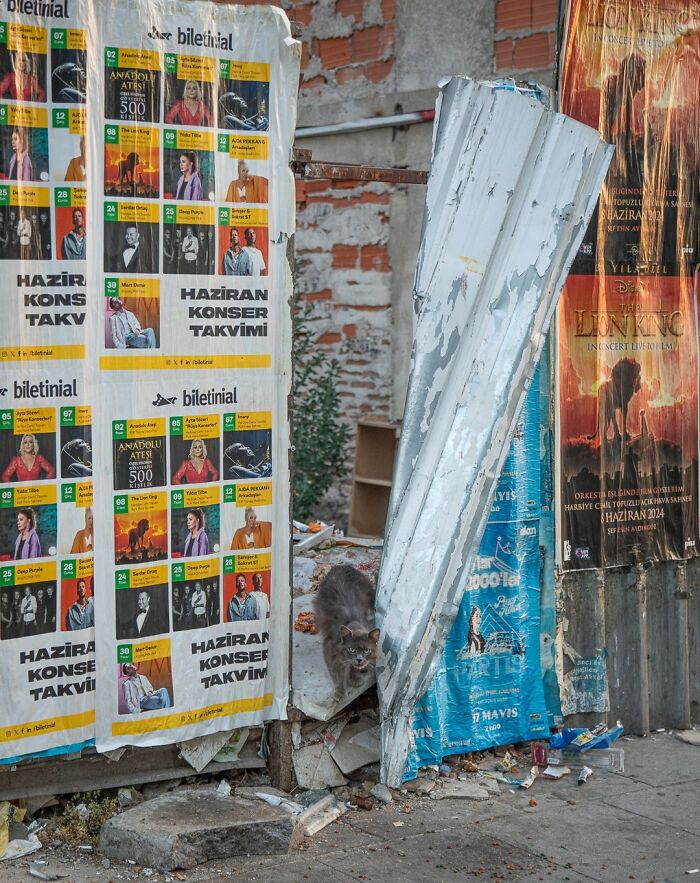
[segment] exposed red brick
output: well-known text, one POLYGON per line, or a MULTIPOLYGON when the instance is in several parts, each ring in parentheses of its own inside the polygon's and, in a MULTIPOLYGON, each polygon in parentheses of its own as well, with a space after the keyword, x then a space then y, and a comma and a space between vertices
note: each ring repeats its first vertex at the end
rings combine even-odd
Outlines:
POLYGON ((557 0, 532 0, 532 27, 536 28, 556 25, 558 21, 558 4, 557 0))
POLYGON ((325 289, 315 292, 308 292, 303 295, 303 299, 307 301, 313 301, 332 300, 332 293, 331 289, 325 289))
POLYGON ((300 87, 300 91, 311 91, 324 85, 325 85, 326 81, 325 77, 319 75, 303 82, 300 87))
POLYGON ((383 61, 378 61, 372 62, 367 65, 366 74, 367 78, 372 82, 377 83, 385 80, 393 68, 395 61, 394 57, 383 61))
POLYGON ((354 246, 338 244, 332 245, 332 267, 339 269, 353 268, 357 266, 358 254, 358 246, 354 246))
POLYGON ((352 17, 356 22, 360 22, 363 17, 364 0, 336 0, 335 8, 336 13, 345 17, 352 17))
POLYGON ((324 179, 321 178, 317 179, 310 179, 305 181, 306 191, 308 193, 316 193, 328 189, 331 183, 329 179, 324 179))
POLYGON ((289 17, 291 21, 295 21, 307 26, 311 23, 311 21, 313 10, 313 5, 307 4, 298 5, 288 11, 289 17))
POLYGON ((321 39, 318 40, 318 53, 323 67, 328 68, 336 68, 348 64, 352 60, 351 43, 351 39, 347 37, 321 39))
POLYGON ((339 69, 336 74, 336 82, 341 85, 347 82, 359 79, 365 77, 365 66, 360 65, 358 66, 352 66, 339 69))
POLYGON ((506 39, 495 42, 495 57, 496 71, 505 70, 510 70, 513 66, 513 42, 511 38, 506 39))
POLYGON ((318 336, 317 343, 322 344, 331 344, 340 342, 342 338, 340 333, 327 331, 318 336))
POLYGON ((383 245, 370 245, 362 247, 361 254, 361 270, 373 270, 379 272, 388 272, 390 269, 389 255, 387 247, 383 245))
POLYGON ((513 64, 516 69, 525 70, 541 69, 550 66, 553 62, 553 51, 551 51, 548 34, 540 33, 514 40, 513 64))
POLYGON ((382 0, 381 5, 382 12, 383 18, 385 22, 395 19, 395 0, 382 0))
POLYGON ((342 330, 344 334, 347 338, 355 338, 357 329, 355 324, 350 323, 342 325, 342 330))
POLYGON ((532 19, 531 0, 498 0, 496 7, 496 30, 518 30, 527 29, 532 26, 532 19))
POLYGON ((381 35, 384 28, 377 26, 362 29, 354 32, 351 39, 352 43, 351 56, 353 62, 359 62, 373 60, 381 57, 381 35))

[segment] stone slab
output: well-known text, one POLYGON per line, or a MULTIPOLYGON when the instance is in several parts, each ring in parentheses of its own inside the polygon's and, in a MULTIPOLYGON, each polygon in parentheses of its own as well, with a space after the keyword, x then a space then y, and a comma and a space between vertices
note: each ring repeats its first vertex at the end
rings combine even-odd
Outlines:
POLYGON ((268 805, 261 801, 253 807, 250 801, 224 796, 211 789, 185 788, 148 801, 111 819, 102 827, 99 850, 110 859, 134 860, 140 865, 164 871, 192 868, 203 862, 242 855, 286 854, 294 824, 293 818, 286 811, 268 805))

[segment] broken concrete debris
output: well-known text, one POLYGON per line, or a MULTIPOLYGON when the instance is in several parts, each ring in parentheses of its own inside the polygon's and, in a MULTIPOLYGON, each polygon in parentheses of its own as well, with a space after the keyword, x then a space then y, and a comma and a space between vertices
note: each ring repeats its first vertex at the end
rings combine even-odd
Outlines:
POLYGON ((253 814, 250 810, 250 802, 238 798, 219 794, 214 788, 184 788, 143 803, 112 818, 103 826, 100 838, 100 851, 110 859, 137 859, 139 864, 163 871, 192 868, 199 864, 212 859, 249 854, 278 854, 287 852, 294 825, 293 817, 283 809, 261 802, 253 814))

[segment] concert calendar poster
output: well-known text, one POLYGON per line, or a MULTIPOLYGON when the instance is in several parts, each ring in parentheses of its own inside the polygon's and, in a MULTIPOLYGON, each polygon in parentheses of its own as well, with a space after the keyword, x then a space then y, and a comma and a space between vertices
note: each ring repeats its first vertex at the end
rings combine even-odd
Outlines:
POLYGON ((96 680, 93 564, 92 409, 86 368, 87 320, 87 168, 85 148, 87 63, 85 22, 78 3, 69 2, 33 4, 29 14, 18 3, 3 4, 0 13, 0 261, 3 303, 0 331, 0 685, 0 763, 28 754, 74 750, 94 738, 96 680))
POLYGON ((104 0, 87 14, 89 77, 87 147, 91 157, 88 214, 93 220, 88 280, 96 305, 89 318, 95 460, 95 493, 104 514, 96 528, 95 576, 103 593, 96 611, 97 749, 106 751, 126 744, 159 745, 286 716, 289 598, 289 500, 287 400, 291 365, 290 277, 285 246, 294 224, 294 186, 288 164, 295 123, 299 49, 283 13, 276 8, 131 0, 104 0))
POLYGON ((563 570, 605 567, 690 558, 698 554, 697 324, 692 282, 698 261, 700 182, 700 4, 695 0, 652 0, 631 4, 622 0, 570 0, 566 22, 561 79, 561 110, 594 127, 617 148, 598 205, 563 292, 558 313, 558 558, 563 570))

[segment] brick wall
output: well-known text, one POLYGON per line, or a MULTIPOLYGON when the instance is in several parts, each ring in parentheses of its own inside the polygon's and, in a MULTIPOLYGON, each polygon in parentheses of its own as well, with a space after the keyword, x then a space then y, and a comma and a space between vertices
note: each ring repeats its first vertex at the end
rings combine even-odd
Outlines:
POLYGON ((396 25, 394 0, 282 0, 281 4, 291 19, 303 24, 302 80, 300 88, 302 98, 331 94, 335 100, 346 94, 356 97, 374 92, 379 84, 389 85, 395 62, 396 25))
POLYGON ((497 0, 495 25, 496 29, 494 65, 495 73, 501 76, 514 75, 521 75, 533 72, 553 72, 558 14, 558 0, 497 0))

